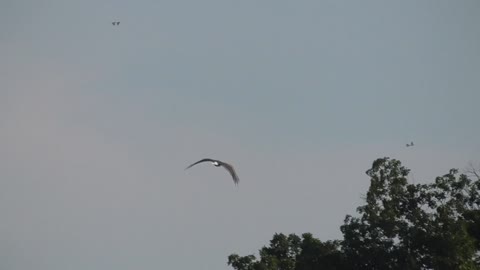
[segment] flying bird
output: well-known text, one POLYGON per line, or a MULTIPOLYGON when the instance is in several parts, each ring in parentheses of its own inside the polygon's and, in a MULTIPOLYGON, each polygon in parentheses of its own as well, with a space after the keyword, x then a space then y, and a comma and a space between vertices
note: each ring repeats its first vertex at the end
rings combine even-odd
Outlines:
POLYGON ((112 22, 112 25, 116 26, 114 25, 119 25, 120 22, 112 22))
POLYGON ((239 182, 239 179, 232 165, 229 164, 221 161, 208 158, 204 158, 204 159, 198 161, 190 165, 186 168, 184 169, 186 170, 192 167, 197 164, 205 162, 210 162, 216 167, 222 167, 226 169, 230 174, 232 177, 235 184, 236 186, 239 182))
POLYGON ((406 144, 406 147, 414 146, 414 143, 412 141, 410 144, 406 144))

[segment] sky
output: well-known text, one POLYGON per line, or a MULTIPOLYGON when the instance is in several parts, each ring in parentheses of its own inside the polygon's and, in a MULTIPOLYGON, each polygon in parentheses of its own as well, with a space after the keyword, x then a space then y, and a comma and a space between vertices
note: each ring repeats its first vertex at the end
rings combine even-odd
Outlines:
POLYGON ((136 1, 4 0, 0 2, 0 221, 0 268, 7 270, 201 269, 210 270, 230 269, 226 264, 229 253, 254 254, 277 233, 311 233, 323 241, 343 238, 339 228, 347 214, 355 215, 370 182, 365 172, 377 157, 397 158, 411 170, 410 182, 429 183, 452 168, 464 169, 470 162, 480 162, 480 127, 478 113, 480 98, 480 2, 475 0, 381 1, 296 1, 272 0, 136 1), (236 188, 227 172, 204 163, 185 171, 186 166, 206 156, 233 163, 241 180, 236 188), (404 147, 413 140, 415 147, 404 147))

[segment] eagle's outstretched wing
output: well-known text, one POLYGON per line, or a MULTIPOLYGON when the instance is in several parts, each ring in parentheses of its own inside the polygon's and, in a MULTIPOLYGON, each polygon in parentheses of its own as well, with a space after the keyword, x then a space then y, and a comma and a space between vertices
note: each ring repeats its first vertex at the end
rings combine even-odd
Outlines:
POLYGON ((214 162, 215 160, 207 158, 200 160, 192 164, 185 168, 185 170, 190 168, 197 164, 204 162, 214 162))
POLYGON ((221 166, 225 168, 231 175, 235 184, 237 185, 239 183, 239 179, 238 176, 235 171, 232 165, 229 164, 224 162, 219 162, 221 166))

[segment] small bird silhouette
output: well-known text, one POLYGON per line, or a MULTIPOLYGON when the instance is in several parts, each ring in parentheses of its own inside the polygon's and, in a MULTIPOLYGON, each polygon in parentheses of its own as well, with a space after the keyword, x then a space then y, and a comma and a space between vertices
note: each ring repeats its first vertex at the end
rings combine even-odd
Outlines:
POLYGON ((414 146, 413 140, 410 144, 406 144, 406 147, 414 146))
POLYGON ((235 184, 236 185, 238 185, 239 181, 238 175, 236 173, 232 165, 229 164, 221 161, 208 158, 204 158, 204 159, 198 161, 190 165, 186 168, 184 169, 186 170, 192 167, 197 164, 204 162, 211 162, 214 166, 218 167, 222 167, 226 169, 230 174, 232 177, 235 184))
POLYGON ((112 22, 112 25, 116 26, 114 25, 119 25, 120 22, 112 22))

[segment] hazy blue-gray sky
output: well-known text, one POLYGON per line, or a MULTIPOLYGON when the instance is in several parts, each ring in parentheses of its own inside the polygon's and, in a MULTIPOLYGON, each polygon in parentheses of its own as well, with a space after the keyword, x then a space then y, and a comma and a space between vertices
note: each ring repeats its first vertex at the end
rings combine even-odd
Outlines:
POLYGON ((227 269, 227 256, 234 252, 244 255, 256 252, 275 232, 294 233, 310 232, 323 240, 342 238, 339 229, 346 214, 353 214, 370 182, 364 173, 376 158, 386 156, 399 159, 414 172, 411 181, 426 182, 454 167, 464 168, 469 161, 480 161, 480 140, 479 108, 480 98, 480 1, 250 1, 211 0, 197 1, 126 1, 2 0, 0 8, 0 268, 7 270, 201 269, 210 270, 227 269), (218 158, 235 164, 241 182, 237 189, 226 172, 204 164, 184 172, 185 166, 203 157, 218 158), (404 147, 410 140, 416 142, 413 148, 404 147), (119 26, 111 26, 115 19, 121 22, 119 26))

